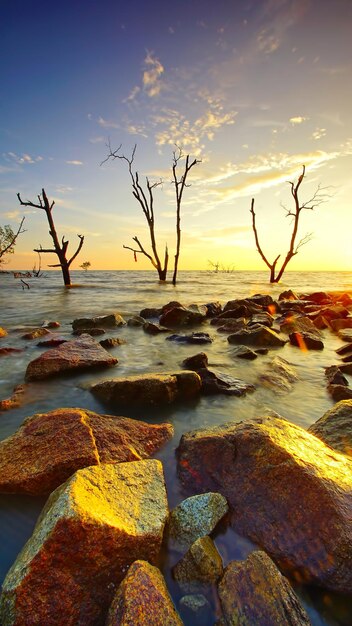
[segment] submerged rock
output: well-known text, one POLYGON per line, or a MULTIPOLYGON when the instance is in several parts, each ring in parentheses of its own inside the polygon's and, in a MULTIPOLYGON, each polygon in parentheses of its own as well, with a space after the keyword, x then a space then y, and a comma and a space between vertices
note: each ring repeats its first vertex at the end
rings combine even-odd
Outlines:
POLYGON ((270 558, 263 551, 255 551, 250 554, 245 561, 233 561, 226 567, 224 575, 219 585, 219 595, 226 625, 231 626, 241 625, 246 626, 310 626, 311 623, 303 607, 288 581, 280 572, 270 558))
POLYGON ((186 550, 199 538, 210 534, 228 511, 228 505, 226 499, 219 493, 210 492, 190 497, 184 500, 170 512, 168 524, 168 536, 170 545, 175 549, 182 551, 186 550))
POLYGON ((183 623, 174 606, 163 577, 159 569, 142 560, 137 560, 130 567, 126 576, 120 585, 111 604, 105 626, 145 626, 149 624, 155 626, 183 626, 183 623))
POLYGON ((110 367, 118 363, 117 359, 109 355, 93 338, 88 335, 82 335, 80 338, 69 341, 55 348, 46 351, 28 364, 25 378, 29 381, 34 380, 39 380, 59 374, 93 368, 110 367))
MULTIPOLYGON (((12 394, 10 397, 0 401, 0 411, 4 411, 19 407, 23 402, 23 398, 26 385, 17 385, 14 389, 12 394)), ((0 444, 1 447, 1 441, 0 444)), ((0 461, 1 464, 1 458, 0 461)))
POLYGON ((33 331, 28 332, 23 335, 22 336, 23 339, 31 340, 50 334, 50 331, 45 328, 41 327, 42 328, 38 328, 31 330, 33 331))
POLYGON ((109 337, 109 338, 104 339, 99 342, 101 346, 105 349, 109 349, 118 346, 116 345, 121 345, 126 344, 126 340, 116 337, 112 337, 114 338, 109 337))
POLYGON ((227 374, 217 371, 204 368, 197 371, 201 379, 202 385, 201 391, 205 395, 221 394, 239 396, 245 395, 248 392, 255 392, 255 386, 242 380, 233 377, 227 374))
POLYGON ((0 616, 3 626, 30 624, 34 626, 55 626, 59 623, 69 626, 94 626, 105 623, 105 617, 116 587, 122 580, 129 565, 138 558, 154 563, 159 556, 164 526, 168 511, 166 493, 161 463, 155 459, 130 463, 108 464, 81 469, 51 494, 36 525, 32 536, 24 547, 5 578, 0 604, 0 616))
POLYGON ((207 535, 196 540, 191 546, 185 555, 176 564, 173 568, 173 575, 181 590, 185 593, 201 593, 205 592, 209 586, 217 582, 222 575, 223 571, 223 566, 221 557, 212 539, 207 535))
POLYGON ((115 406, 128 408, 150 406, 158 406, 167 405, 180 400, 187 400, 199 395, 201 387, 201 380, 197 373, 192 371, 183 370, 175 373, 155 374, 148 374, 108 380, 93 385, 90 389, 92 393, 105 403, 115 406))
POLYGON ((39 341, 37 344, 38 347, 55 347, 67 342, 67 338, 51 333, 51 336, 44 340, 39 341))
POLYGON ((211 611, 211 607, 209 602, 204 595, 200 594, 189 594, 191 595, 186 595, 181 598, 179 604, 179 608, 182 616, 184 616, 188 623, 197 626, 204 626, 211 611))
POLYGON ((166 338, 168 341, 172 341, 178 343, 201 344, 205 344, 212 343, 212 339, 208 333, 202 332, 194 332, 194 333, 183 335, 173 334, 166 338))
POLYGON ((78 469, 102 463, 117 463, 145 459, 158 450, 173 434, 173 427, 169 424, 154 425, 124 417, 101 415, 88 410, 73 408, 64 408, 41 414, 36 414, 26 419, 19 429, 11 436, 0 443, 0 493, 23 493, 31 495, 47 495, 66 480, 78 469))
POLYGON ((307 431, 283 419, 266 416, 237 424, 231 423, 218 427, 190 432, 183 435, 177 452, 179 477, 184 485, 192 491, 218 491, 226 497, 232 509, 232 524, 235 530, 249 538, 268 552, 284 571, 288 571, 299 580, 320 585, 344 593, 352 593, 352 571, 350 565, 352 557, 352 462, 345 456, 332 450, 307 431))
POLYGON ((8 333, 7 332, 4 328, 0 327, 0 338, 2 338, 6 336, 7 336, 8 333))
POLYGON ((267 364, 264 372, 260 374, 259 379, 261 384, 269 388, 284 391, 291 391, 293 384, 298 381, 298 377, 292 365, 291 365, 284 359, 278 356, 273 358, 271 362, 267 364))
POLYGON ((82 318, 76 319, 72 322, 72 326, 73 330, 95 328, 101 328, 99 327, 110 328, 125 325, 126 323, 122 316, 118 313, 114 313, 106 315, 89 318, 82 318))
POLYGON ((231 353, 231 355, 240 358, 248 360, 253 360, 257 358, 258 354, 253 350, 248 347, 243 345, 238 345, 240 346, 235 347, 231 353))

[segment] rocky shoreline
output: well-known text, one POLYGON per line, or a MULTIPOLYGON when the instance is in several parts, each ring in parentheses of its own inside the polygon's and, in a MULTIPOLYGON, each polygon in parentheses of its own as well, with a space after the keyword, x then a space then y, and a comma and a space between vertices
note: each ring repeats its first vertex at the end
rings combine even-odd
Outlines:
MULTIPOLYGON (((60 336, 59 322, 26 331, 25 341, 39 341, 46 350, 28 364, 23 385, 17 387, 11 397, 0 401, 0 411, 10 410, 25 401, 26 385, 83 371, 108 368, 111 373, 118 360, 107 351, 124 337, 97 339, 113 328, 128 326, 153 336, 163 333, 167 341, 204 347, 212 341, 212 331, 227 337, 237 359, 254 360, 273 351, 270 367, 257 383, 286 393, 296 383, 296 373, 279 351, 288 342, 299 351, 324 350, 324 331, 335 333, 345 342, 337 351, 336 361, 325 370, 327 389, 335 405, 306 431, 276 414, 265 414, 239 422, 184 433, 176 453, 178 477, 188 497, 170 512, 162 463, 150 457, 174 435, 171 423, 148 424, 130 416, 135 408, 179 405, 204 395, 220 394, 238 396, 256 392, 257 386, 210 367, 206 352, 197 352, 183 361, 181 370, 122 377, 109 377, 89 387, 92 394, 112 411, 121 411, 121 416, 100 414, 80 408, 62 408, 28 417, 13 435, 0 443, 0 493, 49 495, 33 533, 5 578, 0 604, 2 625, 64 625, 190 624, 247 625, 280 624, 305 625, 311 622, 291 584, 313 585, 348 596, 352 595, 352 394, 348 378, 352 373, 352 297, 343 293, 296 294, 286 290, 275 302, 271 296, 260 294, 245 299, 186 306, 174 301, 160 308, 147 308, 126 321, 118 314, 73 320, 73 339, 60 336), (244 560, 225 564, 212 538, 219 523, 229 526, 259 547, 244 560), (171 574, 180 592, 175 608, 160 568, 164 548, 178 555, 171 574)), ((0 328, 0 355, 16 354, 16 348, 6 344, 7 330, 0 328)))

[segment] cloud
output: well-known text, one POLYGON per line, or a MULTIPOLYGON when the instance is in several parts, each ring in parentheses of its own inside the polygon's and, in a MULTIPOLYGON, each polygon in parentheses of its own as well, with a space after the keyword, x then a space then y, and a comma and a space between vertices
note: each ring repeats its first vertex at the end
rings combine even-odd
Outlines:
POLYGON ((134 101, 136 97, 141 90, 142 89, 138 86, 134 86, 129 95, 121 102, 126 103, 134 101))
POLYGON ((105 138, 102 136, 96 136, 89 139, 89 142, 93 144, 101 143, 105 141, 105 138))
POLYGON ((99 116, 98 120, 97 120, 99 125, 104 128, 113 128, 117 129, 121 127, 120 126, 118 123, 104 119, 103 117, 99 116))
POLYGON ((27 164, 34 164, 39 162, 43 160, 43 156, 32 156, 27 153, 22 153, 24 154, 19 155, 13 152, 8 152, 3 155, 5 159, 9 161, 10 160, 14 161, 18 164, 20 165, 27 164))
POLYGON ((125 129, 129 134, 142 136, 146 138, 149 136, 147 135, 145 125, 141 124, 137 124, 127 123, 126 129, 125 129))
POLYGON ((256 51, 260 54, 270 55, 276 52, 282 45, 286 37, 287 32, 298 22, 302 19, 310 4, 310 0, 268 0, 263 3, 260 19, 261 26, 256 38, 256 51))
POLYGON ((73 188, 69 186, 62 185, 58 185, 55 190, 56 193, 63 193, 61 194, 69 193, 73 191, 73 188))
POLYGON ((161 82, 160 78, 164 72, 164 68, 160 62, 157 58, 153 56, 151 52, 147 52, 147 55, 144 61, 146 68, 143 73, 143 82, 144 90, 148 96, 152 98, 159 95, 161 88, 161 82))
POLYGON ((83 165, 83 162, 79 160, 66 160, 66 164, 75 165, 73 166, 78 166, 83 165))
POLYGON ((318 140, 322 138, 326 135, 326 129, 324 128, 317 128, 312 134, 312 138, 316 140, 318 140))
POLYGON ((310 119, 307 117, 301 116, 297 116, 295 117, 291 117, 289 121, 292 125, 298 125, 310 119))

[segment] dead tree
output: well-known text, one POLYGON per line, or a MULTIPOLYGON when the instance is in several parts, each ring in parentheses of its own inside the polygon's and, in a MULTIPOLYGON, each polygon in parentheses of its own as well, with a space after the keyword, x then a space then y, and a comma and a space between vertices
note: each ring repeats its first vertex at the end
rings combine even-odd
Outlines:
POLYGON ((53 201, 50 203, 44 189, 42 189, 42 195, 38 195, 38 204, 30 201, 23 201, 20 196, 20 193, 16 194, 21 205, 44 210, 46 214, 49 225, 49 233, 53 241, 54 247, 52 248, 45 249, 40 245, 40 249, 34 249, 34 251, 40 254, 45 253, 56 254, 59 260, 58 264, 47 265, 49 267, 61 267, 63 277, 65 286, 71 286, 70 272, 69 269, 72 263, 79 253, 84 243, 84 235, 78 235, 80 241, 76 250, 72 257, 69 259, 66 258, 69 241, 63 236, 60 244, 52 216, 52 212, 55 202, 53 201))
POLYGON ((289 181, 290 188, 294 203, 294 210, 289 210, 284 207, 286 212, 286 217, 292 217, 293 223, 289 247, 288 251, 279 271, 276 273, 276 266, 281 255, 280 254, 275 258, 273 262, 269 262, 262 249, 259 240, 256 224, 256 215, 254 209, 254 198, 252 199, 250 212, 252 215, 252 227, 255 239, 257 249, 261 257, 270 270, 270 283, 278 283, 291 259, 296 256, 300 248, 311 240, 313 233, 308 233, 296 243, 299 221, 302 210, 312 210, 329 198, 328 194, 324 192, 326 188, 323 188, 319 185, 311 198, 307 201, 301 204, 298 193, 301 185, 305 176, 305 167, 303 164, 302 169, 302 173, 299 177, 297 183, 289 181))
POLYGON ((10 225, 5 225, 4 227, 0 227, 0 264, 4 262, 3 257, 7 254, 11 254, 14 252, 14 248, 17 239, 19 235, 26 231, 22 228, 25 218, 23 217, 18 228, 16 232, 14 232, 10 225))
POLYGON ((189 171, 200 161, 196 159, 190 162, 190 155, 187 154, 183 172, 180 178, 177 177, 177 169, 179 162, 183 157, 182 149, 178 147, 178 152, 174 151, 173 154, 173 162, 172 166, 173 176, 173 182, 175 186, 176 200, 176 250, 174 262, 174 269, 172 282, 174 286, 176 283, 181 242, 181 231, 180 227, 181 219, 181 205, 184 188, 189 186, 186 182, 189 171))
MULTIPOLYGON (((132 247, 124 245, 123 247, 133 252, 135 261, 137 261, 137 254, 142 254, 148 258, 153 266, 157 271, 160 281, 165 281, 167 277, 168 264, 169 260, 168 246, 165 243, 165 249, 163 263, 161 262, 157 247, 155 231, 155 225, 154 202, 153 190, 162 184, 161 180, 151 184, 147 176, 146 179, 146 186, 144 189, 140 183, 138 171, 133 171, 133 165, 136 149, 136 144, 134 147, 130 159, 124 155, 119 153, 121 144, 116 150, 112 151, 110 143, 108 143, 109 152, 107 157, 102 164, 111 159, 118 159, 126 161, 132 185, 132 192, 141 207, 148 225, 151 247, 151 254, 146 250, 137 236, 132 237, 138 247, 132 247)), ((186 181, 189 172, 194 165, 201 162, 195 159, 190 163, 190 156, 187 155, 183 173, 179 178, 177 175, 177 169, 179 162, 183 157, 182 149, 178 148, 178 152, 173 152, 173 182, 176 192, 176 249, 173 279, 174 286, 176 281, 181 241, 181 231, 180 227, 181 217, 181 206, 184 189, 187 186, 186 181)))

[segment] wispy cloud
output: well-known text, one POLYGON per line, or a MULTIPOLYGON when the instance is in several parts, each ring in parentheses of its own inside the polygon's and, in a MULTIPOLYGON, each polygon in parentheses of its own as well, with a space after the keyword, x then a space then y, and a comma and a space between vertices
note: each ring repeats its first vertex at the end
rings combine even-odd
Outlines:
POLYGON ((20 165, 27 164, 34 164, 43 161, 43 157, 41 156, 33 156, 27 153, 23 153, 19 155, 11 151, 4 154, 3 155, 6 160, 11 160, 15 162, 20 165))
POLYGON ((96 136, 89 139, 89 141, 90 143, 95 144, 101 143, 105 141, 105 140, 104 136, 96 136))
POLYGON ((66 160, 66 164, 77 166, 79 166, 83 165, 83 162, 79 160, 66 160))
POLYGON ((129 94, 122 102, 124 103, 128 103, 133 102, 142 89, 137 85, 138 86, 134 86, 129 94))
POLYGON ((317 128, 312 134, 312 138, 316 140, 318 140, 322 138, 326 135, 326 129, 324 128, 317 128))
POLYGON ((100 126, 104 128, 112 128, 116 129, 120 128, 120 125, 117 123, 113 121, 104 119, 104 118, 100 116, 97 121, 100 126))
POLYGON ((292 125, 299 125, 308 120, 309 120, 309 118, 304 116, 297 116, 295 117, 291 117, 289 121, 292 125))
POLYGON ((158 96, 161 90, 161 77, 164 72, 164 68, 160 61, 150 52, 148 51, 146 56, 144 60, 145 68, 146 68, 143 73, 143 83, 144 89, 148 96, 152 98, 153 97, 158 96))

